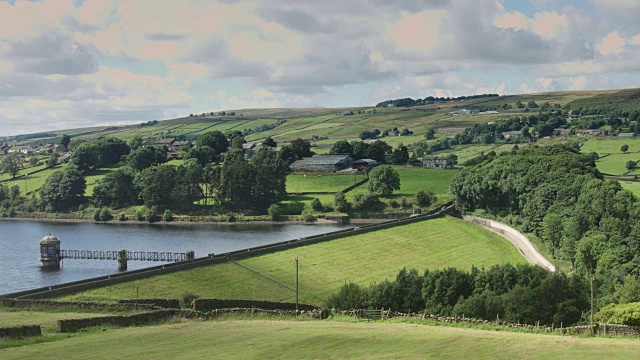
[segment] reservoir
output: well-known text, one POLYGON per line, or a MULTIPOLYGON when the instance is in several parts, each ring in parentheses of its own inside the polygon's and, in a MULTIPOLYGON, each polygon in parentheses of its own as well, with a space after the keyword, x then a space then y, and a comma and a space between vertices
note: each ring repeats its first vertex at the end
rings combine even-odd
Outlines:
MULTIPOLYGON (((61 242, 61 250, 119 250, 157 252, 185 252, 193 249, 196 258, 206 256, 211 253, 221 253, 330 232, 350 227, 349 225, 289 225, 238 224, 228 225, 209 224, 197 225, 159 224, 144 224, 140 225, 113 223, 72 223, 29 221, 0 221, 0 294, 4 294, 24 290, 117 273, 117 262, 108 260, 79 260, 71 259, 63 260, 61 270, 42 270, 39 261, 39 240, 49 234, 56 236, 61 242)), ((139 261, 128 261, 128 269, 132 270, 163 264, 159 262, 139 261)))

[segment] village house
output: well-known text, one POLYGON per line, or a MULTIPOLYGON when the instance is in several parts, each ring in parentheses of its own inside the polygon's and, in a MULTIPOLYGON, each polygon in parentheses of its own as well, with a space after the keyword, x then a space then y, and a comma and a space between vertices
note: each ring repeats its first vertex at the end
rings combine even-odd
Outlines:
POLYGON ((567 129, 557 128, 555 130, 554 128, 554 133, 558 134, 559 135, 566 136, 571 134, 571 129, 567 129))
POLYGON ((608 135, 609 131, 608 130, 600 129, 577 129, 574 133, 578 136, 591 136, 608 135))
POLYGON ((7 153, 13 153, 15 152, 23 154, 29 154, 35 151, 34 150, 32 147, 25 145, 17 145, 8 149, 7 153))
POLYGON ((311 157, 303 158, 294 162, 291 166, 292 169, 319 170, 317 171, 339 171, 351 167, 353 160, 348 154, 340 154, 322 155, 316 154, 311 157))
POLYGON ((480 111, 478 110, 464 109, 460 109, 455 111, 449 112, 449 115, 476 115, 480 113, 480 111))
POLYGON ((510 131, 506 132, 503 132, 502 134, 505 139, 518 138, 522 137, 522 132, 520 131, 510 131))
POLYGON ((453 158, 449 156, 437 156, 427 156, 423 158, 422 163, 423 167, 427 168, 448 169, 453 169, 454 165, 453 162, 453 158))

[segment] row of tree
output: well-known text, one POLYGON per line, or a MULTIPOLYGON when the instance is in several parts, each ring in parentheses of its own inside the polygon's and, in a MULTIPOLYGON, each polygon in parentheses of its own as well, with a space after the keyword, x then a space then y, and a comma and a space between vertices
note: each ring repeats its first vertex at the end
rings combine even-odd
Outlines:
POLYGON ((416 270, 401 269, 394 282, 388 280, 365 287, 350 283, 344 284, 339 291, 328 298, 327 305, 334 308, 344 309, 361 308, 384 308, 408 313, 425 311, 432 314, 464 316, 489 320, 501 319, 513 323, 545 324, 568 325, 577 323, 589 309, 588 290, 587 282, 579 276, 566 276, 560 273, 551 273, 539 267, 531 265, 519 265, 515 267, 509 264, 481 269, 474 267, 468 272, 452 268, 437 270, 426 270, 422 275, 416 270))

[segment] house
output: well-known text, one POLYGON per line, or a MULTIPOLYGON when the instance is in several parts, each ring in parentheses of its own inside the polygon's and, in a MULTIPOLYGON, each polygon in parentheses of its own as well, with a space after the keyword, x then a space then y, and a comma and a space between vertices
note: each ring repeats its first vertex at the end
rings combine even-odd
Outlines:
POLYGON ((346 154, 321 155, 317 154, 311 157, 303 158, 294 162, 291 166, 292 169, 304 169, 308 170, 331 171, 339 171, 350 167, 353 161, 353 158, 346 154))
POLYGON ((506 132, 503 132, 502 134, 505 139, 518 138, 522 137, 522 132, 520 131, 510 131, 506 132))
POLYGON ((352 165, 353 169, 360 171, 366 170, 373 167, 377 165, 377 161, 372 159, 361 159, 353 162, 352 165))
POLYGON ((636 136, 635 133, 620 133, 619 132, 618 137, 634 137, 636 136))
POLYGON ((175 141, 175 138, 163 138, 155 141, 151 146, 159 148, 166 146, 167 148, 171 146, 175 141))
POLYGON ((577 129, 574 133, 578 136, 591 136, 608 135, 608 130, 592 129, 577 129))
POLYGON ((182 148, 186 148, 191 149, 193 146, 190 140, 185 140, 181 141, 177 140, 173 142, 169 148, 169 151, 174 152, 178 152, 182 150, 182 148))
POLYGON ((8 149, 7 153, 12 153, 17 152, 23 154, 29 154, 35 151, 34 150, 34 149, 29 146, 21 145, 17 145, 8 149))
POLYGON ((554 133, 556 133, 563 136, 570 135, 571 133, 571 129, 567 129, 557 128, 555 130, 554 128, 554 133))
POLYGON ((448 169, 452 169, 454 165, 453 162, 453 158, 449 156, 427 156, 423 158, 422 163, 423 167, 429 168, 448 169))
POLYGON ((6 155, 11 147, 9 144, 5 143, 0 145, 0 154, 6 155))
POLYGON ((573 120, 575 120, 579 119, 580 116, 576 114, 569 114, 568 116, 567 114, 566 120, 570 122, 573 120))
POLYGON ((480 113, 480 111, 478 110, 461 109, 454 111, 448 113, 451 115, 476 115, 480 113))
POLYGON ((446 127, 442 128, 438 128, 437 131, 438 134, 449 134, 462 133, 466 131, 467 129, 468 128, 460 127, 446 127))

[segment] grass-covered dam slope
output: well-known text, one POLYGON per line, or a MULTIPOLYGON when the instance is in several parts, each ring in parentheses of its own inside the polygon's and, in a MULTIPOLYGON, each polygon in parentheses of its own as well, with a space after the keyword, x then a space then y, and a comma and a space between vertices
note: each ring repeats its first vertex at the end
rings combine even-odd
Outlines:
POLYGON ((399 270, 405 267, 419 270, 452 267, 468 270, 473 265, 479 267, 510 262, 514 264, 526 262, 515 247, 506 240, 489 231, 453 218, 440 218, 349 237, 240 260, 238 264, 228 263, 197 268, 114 285, 65 296, 64 300, 108 301, 136 297, 136 287, 141 298, 180 298, 185 292, 204 297, 258 299, 281 301, 291 301, 295 299, 295 258, 299 258, 299 286, 302 302, 322 305, 324 299, 348 281, 366 285, 388 279, 394 279, 399 270))
POLYGON ((153 326, 118 329, 105 332, 97 331, 41 344, 2 349, 0 355, 4 359, 107 359, 120 358, 143 359, 165 358, 172 359, 209 359, 213 358, 252 359, 424 359, 428 358, 467 359, 636 359, 640 351, 640 342, 633 339, 597 338, 506 332, 400 323, 356 323, 329 321, 305 321, 225 320, 227 321, 186 322, 153 326))

